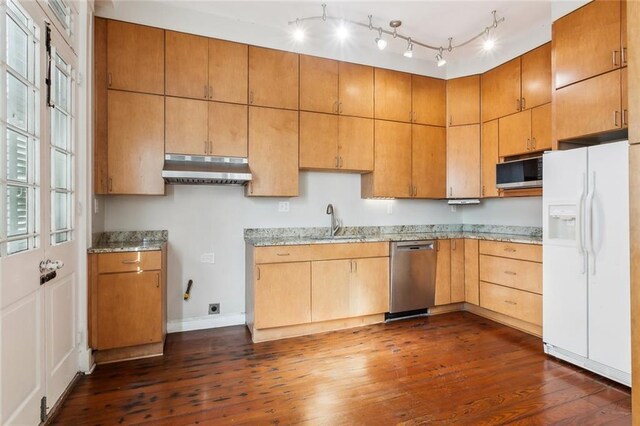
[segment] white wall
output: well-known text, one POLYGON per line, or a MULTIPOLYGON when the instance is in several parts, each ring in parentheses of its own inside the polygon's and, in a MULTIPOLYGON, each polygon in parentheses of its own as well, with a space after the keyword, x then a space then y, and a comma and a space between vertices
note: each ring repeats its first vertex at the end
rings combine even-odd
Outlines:
POLYGON ((325 212, 327 203, 333 203, 338 217, 347 226, 462 223, 462 211, 452 213, 444 200, 364 200, 360 198, 360 175, 351 174, 302 172, 300 176, 300 197, 287 199, 261 198, 245 198, 242 188, 226 186, 167 186, 167 193, 165 197, 145 196, 115 196, 103 197, 106 216, 105 228, 110 231, 167 229, 169 233, 168 286, 168 319, 172 320, 206 316, 208 303, 221 302, 221 313, 244 313, 244 250, 243 229, 254 227, 285 227, 328 226, 329 217, 325 212), (182 294, 189 279, 194 279, 191 301, 183 302, 182 294), (215 264, 199 263, 200 254, 215 252, 215 264), (278 201, 290 201, 290 212, 279 214, 278 210, 278 201), (392 206, 392 214, 387 213, 388 205, 392 206))
POLYGON ((542 197, 525 197, 523 198, 491 199, 482 200, 480 205, 463 206, 462 211, 462 223, 467 224, 511 225, 514 226, 531 226, 542 227, 542 197))

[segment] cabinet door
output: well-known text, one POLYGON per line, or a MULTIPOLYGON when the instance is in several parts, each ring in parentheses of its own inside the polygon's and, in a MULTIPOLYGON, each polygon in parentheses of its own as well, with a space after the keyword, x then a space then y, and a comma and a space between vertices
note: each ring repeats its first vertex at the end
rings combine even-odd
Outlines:
POLYGON ((298 91, 299 77, 298 54, 275 50, 250 46, 249 51, 249 101, 251 105, 298 110, 298 91))
POLYGON ((338 153, 340 164, 340 169, 350 171, 365 172, 369 172, 373 171, 374 163, 374 119, 355 117, 340 116, 338 120, 338 153))
POLYGON ((436 276, 435 291, 435 305, 445 305, 451 303, 451 245, 449 240, 438 240, 436 244, 437 248, 436 276))
POLYGON ((247 157, 247 138, 248 128, 247 124, 248 106, 242 105, 214 102, 209 102, 209 127, 208 125, 210 146, 209 155, 220 156, 243 157, 247 157))
POLYGON ((302 169, 338 169, 338 117, 334 115, 308 112, 301 111, 300 116, 300 162, 299 167, 302 169))
POLYGON ((406 73, 384 69, 375 68, 375 118, 395 121, 408 122, 412 122, 411 107, 411 75, 406 73))
POLYGON ((482 121, 484 122, 509 115, 517 112, 521 110, 521 63, 520 56, 495 68, 487 72, 482 75, 482 121))
POLYGON ((465 239, 450 239, 451 249, 451 297, 451 303, 465 302, 465 260, 464 256, 465 252, 464 249, 465 239))
POLYGON ((411 174, 411 124, 375 120, 374 172, 363 176, 362 182, 363 196, 368 197, 385 197, 410 198, 412 193, 411 174))
POLYGON ((555 100, 556 140, 562 140, 619 129, 621 121, 620 115, 621 103, 621 72, 617 70, 563 88, 556 91, 555 100))
POLYGON ((448 125, 454 126, 480 123, 480 77, 477 75, 447 80, 447 107, 448 125))
POLYGON ((507 157, 520 154, 527 153, 531 150, 531 111, 524 111, 519 113, 507 116, 499 119, 499 157, 507 157))
POLYGON ((477 305, 479 305, 479 241, 475 239, 465 239, 464 244, 464 269, 465 291, 465 302, 477 305))
POLYGON ((97 296, 97 345, 96 349, 100 350, 125 347, 137 345, 161 342, 163 337, 162 332, 162 288, 160 271, 146 271, 138 273, 124 273, 104 274, 98 275, 97 296))
POLYGON ((166 95, 198 99, 209 99, 208 74, 208 38, 171 31, 165 31, 165 70, 166 74, 165 89, 166 95))
POLYGON ((340 114, 368 118, 373 118, 374 114, 374 67, 343 62, 339 62, 339 90, 340 114))
POLYGON ((414 123, 446 127, 446 121, 445 117, 446 113, 446 82, 445 80, 415 75, 412 75, 412 101, 413 121, 414 123))
POLYGON ((109 194, 164 195, 164 182, 161 175, 164 162, 164 97, 161 96, 109 90, 107 103, 108 115, 107 143, 108 147, 108 156, 109 194))
POLYGON ((480 125, 470 125, 468 126, 449 127, 447 130, 447 175, 448 197, 453 198, 475 198, 480 197, 480 125))
POLYGON ((333 260, 331 261, 320 261, 311 263, 311 274, 312 278, 311 289, 312 310, 310 319, 314 322, 332 320, 351 316, 350 305, 350 280, 353 268, 353 261, 349 260, 333 260))
POLYGON ((204 155, 208 153, 208 102, 204 101, 170 97, 165 97, 165 111, 166 115, 165 126, 165 152, 175 154, 187 154, 204 155))
POLYGON ((328 113, 338 113, 338 61, 314 57, 306 55, 300 55, 300 110, 328 113))
POLYGON ((446 198, 446 129, 443 127, 438 127, 418 125, 414 124, 412 127, 412 170, 413 196, 417 198, 446 198))
POLYGON ((483 124, 482 147, 482 196, 483 198, 492 197, 497 197, 499 194, 496 185, 496 165, 499 161, 499 120, 494 120, 483 124))
POLYGON ((553 23, 552 32, 552 42, 553 46, 555 87, 557 89, 568 85, 612 70, 620 67, 621 29, 620 1, 594 1, 559 19, 553 23))
POLYGON ((353 259, 353 271, 350 278, 350 310, 351 316, 360 316, 384 313, 389 311, 389 257, 381 257, 377 258, 353 259))
POLYGON ((260 329, 308 323, 311 321, 311 271, 310 262, 301 262, 297 263, 263 264, 256 266, 254 294, 255 311, 254 309, 255 328, 260 329))
POLYGON ((534 151, 539 151, 550 150, 552 146, 552 131, 551 126, 552 116, 551 103, 531 109, 531 149, 534 151))
POLYGON ((244 44, 214 39, 209 39, 209 100, 243 104, 247 104, 248 98, 248 46, 244 44))
POLYGON ((252 180, 247 187, 247 196, 298 196, 298 112, 255 107, 249 107, 249 165, 252 172, 252 180))
POLYGON ((107 20, 107 53, 108 85, 110 89, 118 89, 143 93, 164 94, 165 65, 164 60, 164 30, 145 26, 117 21, 107 20))
POLYGON ((551 102, 551 93, 552 89, 551 74, 551 43, 547 43, 525 54, 521 57, 522 77, 522 109, 528 109, 551 102))

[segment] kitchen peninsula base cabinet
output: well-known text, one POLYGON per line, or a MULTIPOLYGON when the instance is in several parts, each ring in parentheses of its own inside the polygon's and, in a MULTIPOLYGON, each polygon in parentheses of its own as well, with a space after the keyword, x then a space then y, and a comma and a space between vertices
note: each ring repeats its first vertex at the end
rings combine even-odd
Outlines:
POLYGON ((346 243, 258 247, 248 244, 246 251, 247 260, 246 283, 246 321, 254 342, 259 342, 384 322, 384 314, 389 310, 389 242, 370 243, 346 243))
POLYGON ((133 252, 98 253, 89 255, 89 340, 96 364, 162 355, 166 333, 166 247, 161 250, 133 252))

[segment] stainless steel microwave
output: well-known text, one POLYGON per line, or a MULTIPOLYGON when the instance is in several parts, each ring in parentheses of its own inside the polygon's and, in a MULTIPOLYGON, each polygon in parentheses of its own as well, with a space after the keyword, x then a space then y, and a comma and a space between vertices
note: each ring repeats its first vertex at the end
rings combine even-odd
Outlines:
POLYGON ((543 177, 543 161, 541 157, 530 158, 499 163, 496 166, 496 187, 502 189, 534 188, 538 187, 542 187, 543 177))

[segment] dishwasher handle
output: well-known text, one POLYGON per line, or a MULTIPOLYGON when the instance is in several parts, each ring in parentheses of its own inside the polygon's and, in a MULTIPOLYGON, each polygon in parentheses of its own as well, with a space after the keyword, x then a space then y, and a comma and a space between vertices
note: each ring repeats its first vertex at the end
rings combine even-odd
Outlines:
POLYGON ((402 252, 416 251, 431 250, 431 251, 435 250, 435 242, 431 241, 423 242, 418 242, 412 241, 414 242, 402 242, 394 243, 395 247, 394 248, 395 251, 402 252))

